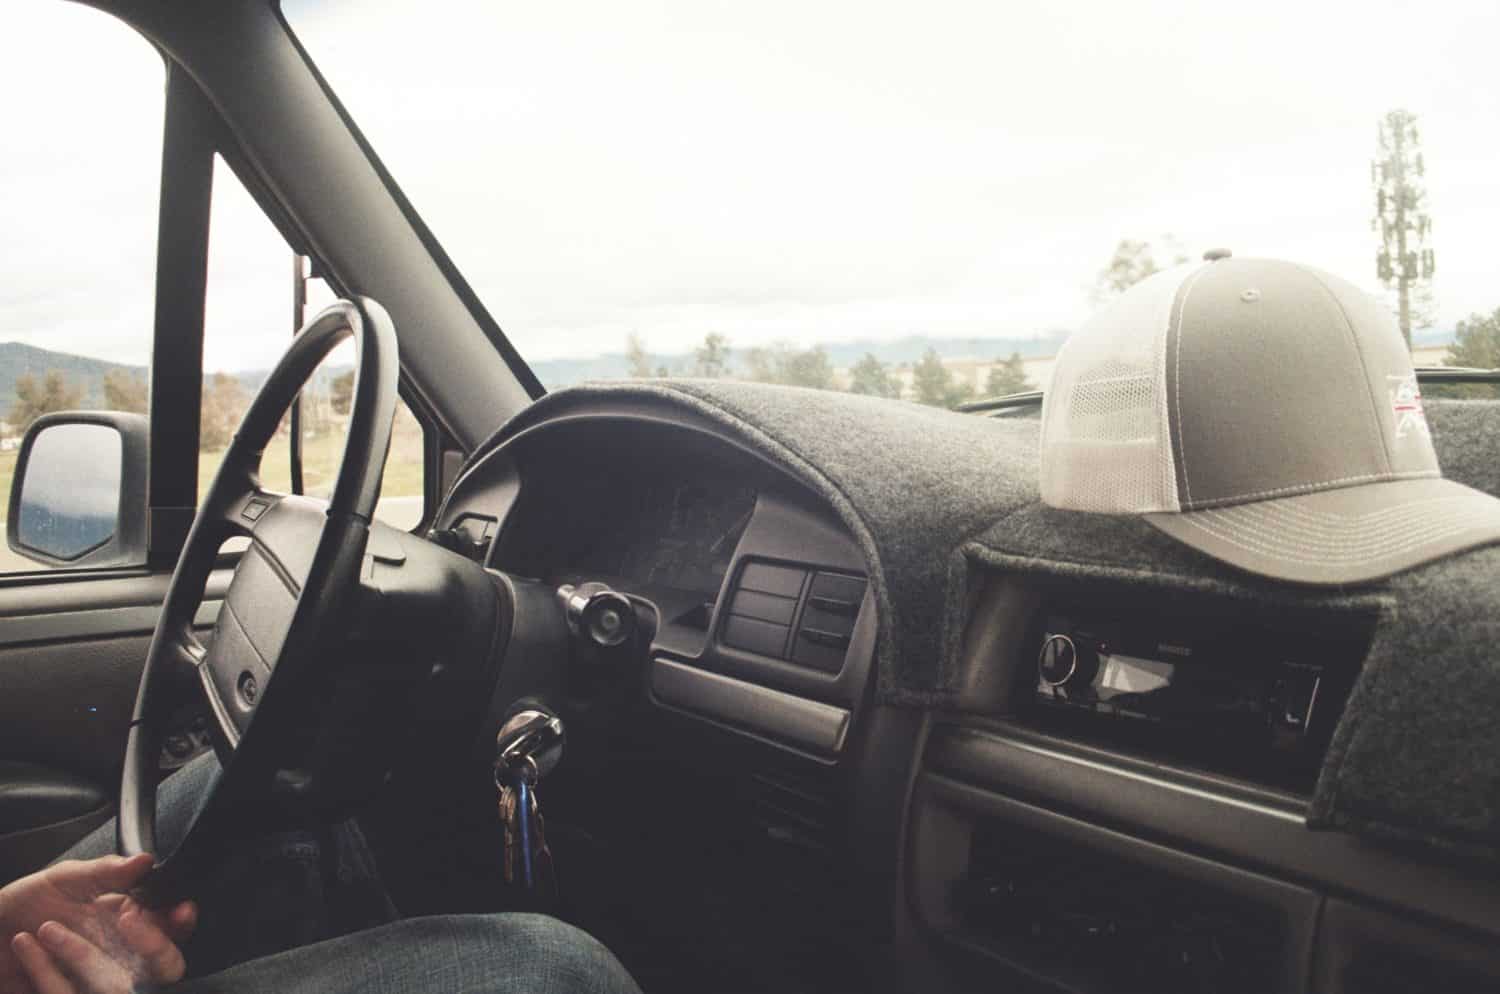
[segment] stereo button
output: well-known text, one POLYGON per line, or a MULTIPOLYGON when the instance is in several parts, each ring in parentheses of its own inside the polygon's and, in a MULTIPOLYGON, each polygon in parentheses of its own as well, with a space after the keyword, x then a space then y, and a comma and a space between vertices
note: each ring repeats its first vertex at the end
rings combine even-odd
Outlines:
POLYGON ((1065 635, 1051 635, 1044 642, 1038 659, 1038 671, 1041 681, 1048 686, 1061 687, 1074 675, 1077 669, 1077 653, 1072 639, 1065 635))

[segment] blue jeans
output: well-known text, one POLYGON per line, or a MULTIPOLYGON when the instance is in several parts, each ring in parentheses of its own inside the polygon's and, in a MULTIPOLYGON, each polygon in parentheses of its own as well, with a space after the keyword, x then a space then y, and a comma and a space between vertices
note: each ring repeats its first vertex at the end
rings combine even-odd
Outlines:
POLYGON ((576 928, 544 915, 518 914, 441 916, 406 920, 252 961, 213 975, 189 981, 173 988, 173 994, 482 994, 639 994, 639 990, 621 964, 596 940, 576 928))
MULTIPOLYGON (((561 994, 640 994, 636 985, 613 955, 589 935, 552 917, 523 914, 444 916, 398 921, 357 823, 350 821, 319 832, 286 832, 266 837, 222 865, 199 890, 200 928, 185 949, 190 978, 172 989, 187 994, 283 994, 361 992, 372 994, 561 994)), ((194 761, 164 781, 158 792, 158 839, 167 851, 177 847, 220 770, 211 754, 194 761)), ((115 852, 115 824, 111 821, 74 846, 65 857, 84 859, 115 852)))

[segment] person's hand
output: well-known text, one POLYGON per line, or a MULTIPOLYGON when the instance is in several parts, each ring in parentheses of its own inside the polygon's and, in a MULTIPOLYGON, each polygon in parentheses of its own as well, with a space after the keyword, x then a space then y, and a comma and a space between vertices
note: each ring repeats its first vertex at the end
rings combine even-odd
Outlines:
POLYGON ((0 994, 111 994, 131 991, 139 984, 167 984, 180 979, 186 967, 178 945, 192 933, 197 915, 195 905, 186 901, 166 911, 150 911, 125 894, 141 882, 154 863, 150 854, 128 858, 113 856, 85 861, 63 861, 0 889, 0 937, 7 940, 0 948, 0 994))
POLYGON ((130 899, 121 897, 121 905, 114 918, 114 937, 101 946, 54 920, 43 923, 35 934, 23 931, 12 938, 12 951, 37 994, 135 994, 140 983, 167 984, 180 980, 186 967, 181 953, 166 931, 151 920, 151 914, 130 899))

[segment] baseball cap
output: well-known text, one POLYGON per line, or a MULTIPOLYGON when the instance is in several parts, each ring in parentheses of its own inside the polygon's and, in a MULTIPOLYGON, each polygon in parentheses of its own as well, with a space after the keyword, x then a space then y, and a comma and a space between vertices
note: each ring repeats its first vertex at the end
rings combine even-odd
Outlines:
POLYGON ((1043 407, 1040 478, 1041 499, 1052 507, 1091 512, 1137 514, 1171 537, 1231 565, 1268 577, 1310 584, 1345 584, 1377 579, 1460 550, 1500 539, 1500 500, 1441 477, 1407 347, 1388 308, 1352 284, 1310 267, 1272 259, 1235 259, 1220 251, 1203 262, 1161 271, 1127 290, 1072 335, 1059 353, 1043 407))

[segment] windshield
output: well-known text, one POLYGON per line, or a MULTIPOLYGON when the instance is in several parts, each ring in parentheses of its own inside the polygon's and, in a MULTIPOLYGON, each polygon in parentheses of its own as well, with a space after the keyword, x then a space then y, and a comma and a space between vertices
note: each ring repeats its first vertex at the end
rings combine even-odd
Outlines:
POLYGON ((777 3, 553 4, 284 1, 286 18, 391 172, 516 347, 549 389, 601 376, 729 376, 873 393, 946 406, 1045 385, 1059 342, 1101 302, 1150 272, 1217 247, 1314 264, 1382 295, 1403 315, 1418 364, 1500 365, 1500 291, 1492 233, 1500 228, 1500 190, 1494 182, 1500 86, 1490 55, 1500 16, 1496 4, 1215 4, 777 3))

